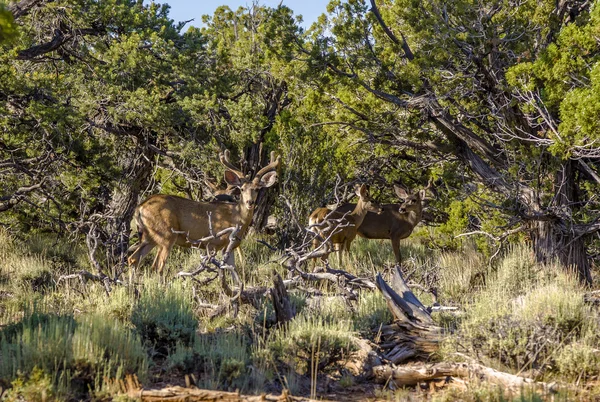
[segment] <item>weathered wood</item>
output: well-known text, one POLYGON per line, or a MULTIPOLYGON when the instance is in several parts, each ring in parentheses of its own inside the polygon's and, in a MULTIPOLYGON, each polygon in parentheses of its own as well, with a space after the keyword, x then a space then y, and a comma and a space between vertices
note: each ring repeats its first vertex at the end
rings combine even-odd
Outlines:
POLYGON ((410 310, 410 314, 421 322, 429 324, 433 324, 433 321, 427 309, 418 299, 413 293, 406 283, 398 265, 397 264, 393 270, 391 281, 391 287, 402 299, 406 301, 410 310))
POLYGON ((276 316, 277 323, 283 324, 289 321, 294 317, 295 313, 290 302, 288 293, 281 277, 277 272, 273 272, 273 288, 270 289, 270 292, 276 316))
POLYGON ((283 390, 281 396, 264 394, 256 396, 248 395, 242 395, 238 392, 229 392, 214 390, 199 389, 189 385, 189 379, 186 375, 186 381, 187 387, 173 386, 160 389, 143 389, 136 375, 127 375, 124 380, 114 380, 121 390, 122 394, 134 400, 142 402, 160 402, 164 401, 173 402, 213 402, 217 401, 222 402, 257 402, 261 401, 274 402, 310 402, 309 398, 296 397, 289 395, 287 390, 283 390))
POLYGON ((384 353, 384 357, 394 364, 398 364, 412 358, 427 357, 438 349, 439 344, 443 337, 443 329, 435 324, 428 311, 407 286, 397 265, 391 278, 393 287, 387 284, 381 275, 377 275, 376 283, 395 319, 395 323, 381 327, 381 335, 382 341, 380 345, 384 353))
POLYGON ((499 371, 479 364, 471 363, 447 363, 442 363, 429 364, 421 363, 394 367, 390 365, 382 365, 373 368, 373 375, 376 381, 380 383, 387 383, 391 381, 398 386, 404 386, 415 385, 421 382, 444 378, 450 381, 455 377, 470 381, 481 381, 500 386, 504 389, 518 391, 524 387, 532 387, 539 388, 549 391, 554 391, 553 386, 542 382, 537 382, 531 379, 499 371))
POLYGON ((290 396, 284 391, 280 396, 272 395, 264 395, 252 396, 242 395, 238 393, 190 388, 185 388, 176 386, 154 390, 147 390, 141 389, 128 391, 127 396, 141 402, 161 402, 165 401, 172 402, 257 402, 267 402, 310 401, 310 399, 290 396))

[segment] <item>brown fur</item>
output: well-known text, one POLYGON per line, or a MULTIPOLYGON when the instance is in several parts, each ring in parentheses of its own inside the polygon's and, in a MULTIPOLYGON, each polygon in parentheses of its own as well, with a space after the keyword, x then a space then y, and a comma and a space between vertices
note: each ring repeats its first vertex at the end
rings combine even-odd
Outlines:
MULTIPOLYGON (((361 237, 371 239, 390 239, 397 264, 401 262, 400 245, 400 240, 409 237, 422 218, 423 202, 426 190, 422 190, 412 194, 399 186, 395 186, 395 190, 399 198, 405 199, 403 203, 395 204, 382 204, 383 211, 381 214, 367 213, 361 225, 359 226, 357 234, 361 237)), ((346 204, 335 210, 343 213, 352 210, 354 204, 346 204)))
MULTIPOLYGON (((358 204, 353 204, 353 209, 347 211, 331 210, 327 208, 317 208, 309 217, 309 226, 324 239, 328 237, 337 224, 333 224, 329 229, 320 224, 327 220, 333 220, 342 219, 341 223, 348 226, 338 229, 331 235, 330 242, 333 244, 334 250, 338 251, 338 258, 340 265, 342 252, 349 252, 350 245, 356 236, 358 229, 362 224, 367 212, 377 213, 381 212, 381 206, 371 199, 367 188, 364 184, 355 190, 359 198, 358 204)), ((314 245, 318 246, 318 241, 315 240, 314 245)))
MULTIPOLYGON (((166 260, 173 246, 191 247, 190 241, 194 241, 211 235, 209 221, 212 226, 212 234, 237 225, 242 226, 238 236, 243 239, 252 220, 256 199, 260 188, 272 186, 276 180, 276 172, 270 171, 266 173, 263 167, 254 180, 247 181, 239 171, 227 170, 225 174, 226 181, 231 185, 240 188, 240 200, 234 203, 224 202, 199 202, 172 195, 154 195, 148 198, 137 207, 134 215, 138 225, 138 230, 141 234, 139 244, 131 248, 132 253, 128 260, 130 266, 138 267, 141 261, 155 246, 158 250, 152 268, 162 273, 166 260), (182 232, 187 234, 173 233, 173 231, 182 232)), ((226 248, 229 243, 228 236, 223 236, 208 242, 204 247, 211 250, 218 251, 226 248)), ((276 167, 279 160, 268 165, 276 167)))

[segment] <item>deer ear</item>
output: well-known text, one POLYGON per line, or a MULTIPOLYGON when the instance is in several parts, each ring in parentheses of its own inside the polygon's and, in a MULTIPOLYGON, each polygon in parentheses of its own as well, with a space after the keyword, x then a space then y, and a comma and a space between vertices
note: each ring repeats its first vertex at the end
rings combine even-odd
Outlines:
POLYGON ((362 184, 359 189, 359 195, 364 198, 364 197, 368 197, 369 193, 369 192, 368 188, 366 184, 362 184))
POLYGON ((427 190, 423 189, 419 191, 419 195, 421 200, 424 200, 426 197, 426 191, 427 190))
POLYGON ((226 170, 225 173, 225 180, 227 184, 236 187, 241 187, 243 183, 236 173, 230 170, 226 170))
POLYGON ((271 172, 266 173, 261 177, 260 182, 261 187, 266 187, 266 188, 270 187, 276 183, 277 179, 277 172, 273 171, 271 172))
POLYGON ((394 188, 395 192, 398 197, 402 199, 408 198, 410 194, 408 192, 406 189, 396 184, 395 183, 394 188))

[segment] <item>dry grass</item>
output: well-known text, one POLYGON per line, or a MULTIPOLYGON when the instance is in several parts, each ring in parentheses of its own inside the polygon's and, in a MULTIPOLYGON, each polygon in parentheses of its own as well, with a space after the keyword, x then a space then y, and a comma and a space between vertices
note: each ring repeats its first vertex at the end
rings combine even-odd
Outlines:
MULTIPOLYGON (((328 375, 350 385, 354 380, 343 373, 344 359, 356 348, 356 336, 374 339, 380 326, 392 318, 379 292, 362 291, 351 309, 338 295, 335 285, 311 284, 325 294, 317 298, 297 289, 290 294, 298 314, 287 326, 268 328, 274 311, 267 298, 259 310, 244 304, 236 317, 230 314, 211 320, 198 302, 217 303, 223 302, 219 283, 199 286, 188 279, 171 279, 164 285, 155 273, 142 269, 135 287, 116 286, 109 298, 100 284, 72 282, 56 285, 54 281, 62 273, 80 268, 86 259, 84 253, 39 236, 30 242, 18 242, 0 229, 0 266, 0 326, 1 351, 0 358, 0 377, 13 384, 9 397, 15 400, 44 391, 50 397, 83 395, 82 383, 98 396, 109 397, 116 392, 113 379, 135 371, 146 383, 152 380, 147 370, 166 370, 179 378, 192 373, 201 387, 257 392, 285 387, 306 394, 308 385, 317 375, 328 375)), ((536 264, 527 247, 512 247, 492 264, 472 247, 458 252, 438 252, 410 242, 402 244, 405 271, 411 273, 410 281, 436 288, 442 304, 460 306, 461 313, 434 314, 434 318, 452 332, 436 359, 464 360, 464 354, 497 368, 516 372, 534 369, 547 381, 592 382, 600 376, 600 318, 597 310, 583 302, 584 289, 559 266, 536 264)), ((242 245, 242 255, 236 253, 238 268, 246 286, 271 286, 273 270, 285 277, 287 272, 277 261, 282 256, 249 237, 242 245)), ((372 278, 378 272, 386 272, 395 262, 389 241, 356 240, 340 268, 357 275, 372 278)), ((433 396, 439 400, 504 400, 507 395, 484 386, 464 391, 449 391, 433 396)), ((168 261, 170 273, 195 269, 199 260, 198 250, 175 251, 168 261)), ((410 392, 385 394, 392 400, 414 395, 410 392)), ((431 302, 431 294, 416 292, 426 304, 431 302)), ((521 400, 537 400, 532 393, 521 400)))

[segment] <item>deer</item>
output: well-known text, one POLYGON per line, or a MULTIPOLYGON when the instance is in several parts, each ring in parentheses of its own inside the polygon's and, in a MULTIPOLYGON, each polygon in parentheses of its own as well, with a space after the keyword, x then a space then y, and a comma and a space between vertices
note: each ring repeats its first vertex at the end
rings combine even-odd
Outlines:
MULTIPOLYGON (((338 251, 338 261, 341 265, 343 252, 349 252, 350 246, 356 235, 368 212, 375 214, 380 214, 383 210, 380 205, 371 198, 369 191, 366 185, 356 185, 355 192, 359 198, 358 202, 343 212, 338 209, 334 210, 323 207, 315 209, 309 217, 309 229, 324 239, 330 237, 329 241, 333 244, 334 251, 338 251), (340 224, 330 224, 326 228, 324 224, 331 220, 336 220, 340 224)), ((317 247, 319 242, 315 239, 314 246, 317 247)), ((326 260, 325 256, 322 260, 326 260)))
MULTIPOLYGON (((219 154, 220 162, 226 167, 225 180, 227 184, 240 189, 239 202, 200 202, 172 195, 159 194, 151 196, 137 206, 134 213, 134 218, 138 226, 139 242, 130 249, 132 252, 128 259, 129 266, 137 269, 142 259, 154 248, 158 249, 152 267, 162 274, 167 259, 174 245, 190 247, 193 241, 215 234, 227 228, 239 226, 238 238, 242 241, 252 220, 259 189, 272 187, 277 179, 277 168, 280 162, 280 157, 275 158, 274 152, 271 153, 271 162, 261 169, 251 179, 229 161, 229 150, 219 154)), ((214 252, 225 249, 229 244, 228 236, 220 236, 198 246, 214 252)), ((230 252, 227 263, 234 266, 234 255, 230 252)), ((232 250, 240 246, 238 241, 232 250)))
POLYGON ((236 202, 236 195, 239 195, 239 188, 230 184, 229 183, 225 189, 220 189, 217 185, 208 179, 203 180, 207 186, 210 190, 211 198, 210 196, 210 201, 229 202, 236 202))
MULTIPOLYGON (((358 236, 369 239, 390 239, 397 265, 401 264, 400 241, 410 236, 417 224, 421 221, 426 193, 431 187, 431 180, 424 189, 413 193, 402 186, 394 183, 394 189, 397 196, 404 201, 400 204, 396 203, 382 205, 383 212, 379 214, 371 213, 367 213, 363 222, 358 228, 358 236)), ((344 213, 353 209, 354 204, 346 204, 336 209, 340 213, 344 213)))

